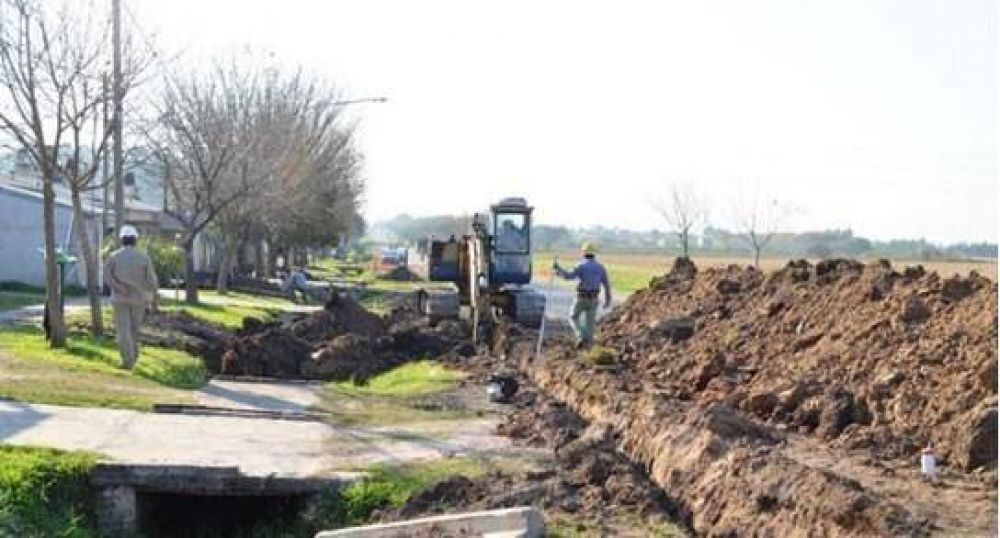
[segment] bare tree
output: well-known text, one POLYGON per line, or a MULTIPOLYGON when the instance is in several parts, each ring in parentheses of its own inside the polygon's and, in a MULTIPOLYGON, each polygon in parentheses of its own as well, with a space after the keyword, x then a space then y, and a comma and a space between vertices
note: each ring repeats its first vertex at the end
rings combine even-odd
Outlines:
POLYGON ((754 265, 759 269, 761 254, 790 216, 793 209, 787 204, 775 198, 764 196, 756 191, 748 196, 741 196, 735 200, 734 209, 734 218, 739 236, 754 251, 754 265))
POLYGON ((255 149, 243 145, 247 138, 244 133, 251 128, 249 117, 258 85, 254 81, 254 73, 247 74, 234 67, 217 69, 208 75, 193 75, 181 82, 173 81, 166 85, 155 128, 146 130, 146 138, 161 166, 167 193, 165 213, 175 218, 183 228, 181 244, 185 254, 186 302, 198 303, 198 291, 195 276, 194 251, 196 237, 224 209, 247 194, 247 186, 233 170, 241 155, 255 149))
POLYGON ((682 248, 682 257, 688 257, 691 230, 706 219, 706 208, 692 185, 687 183, 679 183, 672 185, 669 200, 660 199, 652 202, 653 207, 668 224, 677 236, 682 248))
POLYGON ((91 2, 42 2, 35 0, 7 0, 0 2, 0 129, 10 135, 32 160, 41 174, 43 187, 43 226, 47 295, 51 346, 65 346, 65 329, 62 317, 54 222, 57 178, 66 178, 71 194, 76 234, 84 257, 94 334, 101 334, 103 330, 97 273, 98 257, 87 233, 81 195, 85 190, 101 187, 93 183, 111 128, 96 121, 106 96, 101 83, 107 48, 106 44, 110 23, 91 2))
MULTIPOLYGON (((101 17, 97 10, 88 9, 65 19, 72 23, 72 28, 60 29, 59 37, 54 40, 54 49, 66 49, 63 60, 68 72, 78 74, 69 85, 68 98, 62 111, 68 135, 64 147, 69 156, 56 164, 69 186, 76 225, 74 229, 84 261, 91 318, 91 332, 96 337, 104 333, 99 280, 99 253, 87 231, 82 199, 84 193, 104 188, 107 184, 96 180, 112 135, 114 122, 122 118, 103 118, 101 109, 109 97, 103 80, 105 54, 110 24, 108 17, 101 17)), ((134 52, 129 39, 125 39, 122 56, 123 74, 120 90, 123 98, 134 89, 149 59, 134 52)))

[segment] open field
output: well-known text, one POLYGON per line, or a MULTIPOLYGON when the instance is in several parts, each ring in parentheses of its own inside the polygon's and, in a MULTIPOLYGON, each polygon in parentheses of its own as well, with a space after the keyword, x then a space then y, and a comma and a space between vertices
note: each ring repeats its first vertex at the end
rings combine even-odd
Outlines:
MULTIPOLYGON (((665 254, 661 255, 644 253, 609 253, 598 255, 598 260, 605 264, 608 269, 614 292, 618 294, 627 294, 645 287, 652 277, 661 275, 668 271, 675 255, 665 254)), ((892 260, 893 266, 922 265, 929 271, 935 271, 944 276, 955 274, 967 274, 973 270, 996 281, 997 275, 997 261, 988 262, 970 261, 938 261, 892 260)), ((548 282, 551 277, 551 267, 553 258, 557 256, 562 267, 570 267, 578 261, 579 253, 575 251, 547 252, 536 253, 533 258, 534 282, 548 282)), ((753 257, 721 257, 693 256, 694 261, 699 268, 727 266, 733 264, 742 266, 753 265, 753 257)), ((781 268, 788 262, 789 258, 765 258, 761 260, 762 270, 769 272, 781 268)))

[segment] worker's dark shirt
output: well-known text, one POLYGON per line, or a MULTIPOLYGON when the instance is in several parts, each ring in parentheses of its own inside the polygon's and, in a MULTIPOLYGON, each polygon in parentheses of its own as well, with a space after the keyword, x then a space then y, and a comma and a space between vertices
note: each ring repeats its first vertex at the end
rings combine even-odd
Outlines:
POLYGON ((563 278, 568 280, 579 279, 577 290, 579 292, 591 293, 600 291, 602 284, 606 290, 610 290, 609 280, 604 266, 594 259, 585 258, 584 260, 571 270, 567 271, 559 267, 556 268, 556 272, 563 278))

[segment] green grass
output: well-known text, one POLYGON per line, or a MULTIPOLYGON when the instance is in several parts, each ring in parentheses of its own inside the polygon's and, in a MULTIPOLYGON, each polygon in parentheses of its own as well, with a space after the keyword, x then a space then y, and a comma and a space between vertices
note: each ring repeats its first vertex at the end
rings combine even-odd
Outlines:
MULTIPOLYGON (((283 311, 288 310, 295 304, 285 299, 257 296, 233 292, 228 295, 220 295, 214 292, 203 292, 199 292, 203 301, 192 305, 180 300, 161 297, 159 303, 160 310, 166 312, 185 312, 197 319, 225 330, 233 331, 242 328, 244 317, 252 317, 268 322, 283 311)), ((88 308, 82 308, 67 314, 67 325, 75 327, 85 330, 90 327, 90 314, 88 308)), ((102 317, 106 328, 113 328, 113 309, 109 306, 102 309, 102 317)))
POLYGON ((18 326, 0 329, 0 397, 29 402, 148 410, 157 402, 188 402, 193 400, 187 390, 201 387, 207 381, 204 366, 200 359, 182 351, 148 346, 142 347, 138 364, 132 373, 119 369, 120 360, 115 342, 111 339, 95 340, 89 336, 74 334, 69 337, 65 349, 49 349, 40 329, 32 326, 18 326))
POLYGON ((96 455, 76 452, 62 452, 49 449, 0 445, 0 536, 37 537, 55 536, 79 538, 98 537, 92 495, 87 475, 97 460, 96 455))
POLYGON ((45 303, 45 294, 34 292, 0 291, 0 310, 9 310, 31 305, 45 303))
POLYGON ((185 312, 197 319, 227 330, 236 330, 242 327, 244 318, 249 317, 255 318, 265 321, 269 321, 278 313, 277 309, 266 308, 258 306, 250 306, 231 304, 222 305, 203 302, 196 304, 189 304, 182 301, 178 302, 172 299, 161 299, 159 309, 165 312, 185 312))
POLYGON ((464 378, 465 374, 456 370, 452 370, 437 362, 425 360, 423 361, 407 363, 396 368, 371 378, 366 385, 356 385, 349 381, 332 383, 336 390, 346 394, 372 396, 387 396, 400 398, 415 397, 449 390, 455 387, 458 381, 464 378))
POLYGON ((431 361, 421 361, 405 364, 374 377, 365 385, 358 386, 348 381, 327 383, 321 392, 321 401, 317 408, 329 415, 332 423, 342 426, 383 425, 464 419, 474 415, 472 411, 456 409, 432 409, 415 405, 438 393, 453 389, 464 374, 431 361))
POLYGON ((487 461, 477 458, 453 458, 448 459, 413 462, 401 465, 378 465, 364 470, 366 477, 330 497, 325 504, 322 523, 334 527, 368 523, 375 511, 400 507, 415 493, 445 478, 456 475, 461 475, 471 478, 482 476, 491 468, 487 461))

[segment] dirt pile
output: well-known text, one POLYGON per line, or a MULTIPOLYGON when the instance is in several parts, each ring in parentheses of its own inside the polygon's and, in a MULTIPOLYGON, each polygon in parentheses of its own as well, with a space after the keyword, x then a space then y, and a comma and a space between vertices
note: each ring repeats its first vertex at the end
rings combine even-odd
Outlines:
MULTIPOLYGON (((645 474, 616 449, 611 427, 604 424, 587 426, 586 422, 558 403, 530 388, 521 393, 517 407, 501 430, 522 444, 553 449, 554 467, 520 472, 496 472, 474 479, 458 476, 445 479, 412 496, 404 506, 383 516, 383 520, 397 520, 459 510, 482 510, 525 505, 531 505, 544 511, 548 519, 590 522, 615 528, 617 520, 624 520, 631 529, 638 520, 650 524, 677 520, 678 516, 675 506, 645 474)), ((613 535, 619 535, 615 530, 608 530, 613 535)))
POLYGON ((207 368, 214 371, 220 369, 220 360, 232 335, 227 332, 194 317, 185 311, 176 311, 166 312, 161 311, 149 313, 140 341, 144 344, 179 349, 203 358, 207 368))
MULTIPOLYGON (((970 475, 948 471, 952 487, 942 491, 920 482, 915 459, 923 444, 931 440, 944 461, 959 468, 996 467, 996 286, 977 275, 945 280, 916 268, 897 273, 886 262, 866 266, 851 260, 831 260, 815 266, 800 260, 769 276, 750 268, 732 267, 698 272, 684 263, 626 301, 602 322, 600 344, 618 352, 615 368, 593 365, 569 346, 555 346, 543 360, 531 360, 515 340, 506 342, 508 355, 544 390, 590 422, 610 424, 618 448, 649 472, 650 478, 678 503, 696 533, 720 535, 922 535, 939 532, 962 535, 995 533, 995 507, 988 492, 995 487, 995 471, 970 475)), ((531 425, 557 413, 541 405, 540 416, 514 428, 532 438, 531 425)))
POLYGON ((378 274, 377 278, 381 280, 407 282, 419 281, 423 280, 420 276, 407 267, 402 266, 398 266, 386 271, 378 274))
POLYGON ((334 380, 352 379, 359 382, 410 359, 435 356, 461 348, 468 334, 464 324, 449 319, 433 325, 409 311, 396 311, 386 318, 372 314, 348 296, 335 295, 321 310, 283 323, 245 325, 239 336, 230 341, 222 358, 220 371, 225 374, 263 377, 334 380))
POLYGON ((944 462, 966 469, 996 466, 995 419, 990 436, 988 416, 996 417, 997 329, 997 289, 994 283, 976 274, 945 279, 916 267, 899 274, 886 261, 865 266, 855 261, 835 259, 813 265, 799 260, 769 276, 748 268, 709 269, 695 277, 657 280, 649 289, 638 292, 602 324, 603 343, 620 351, 621 359, 643 379, 683 398, 705 403, 723 401, 780 428, 810 434, 848 448, 865 448, 880 458, 911 458, 930 441, 944 462), (669 328, 679 325, 690 329, 681 334, 669 328))

